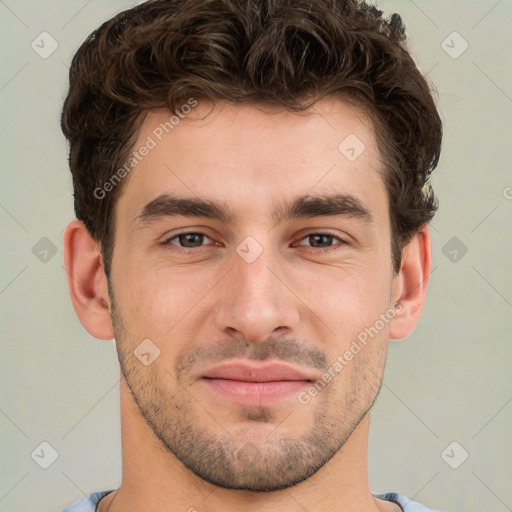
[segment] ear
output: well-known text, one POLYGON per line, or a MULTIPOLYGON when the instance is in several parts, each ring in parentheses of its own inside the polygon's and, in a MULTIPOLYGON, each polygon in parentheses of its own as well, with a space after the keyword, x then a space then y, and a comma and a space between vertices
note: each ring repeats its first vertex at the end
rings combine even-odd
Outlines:
POLYGON ((108 284, 103 267, 102 255, 99 249, 99 245, 91 236, 84 224, 78 220, 74 220, 66 227, 63 239, 64 259, 67 280, 73 307, 83 327, 93 336, 99 339, 108 340, 114 339, 114 335, 110 313, 110 299, 108 293, 108 284))
POLYGON ((395 317, 390 322, 390 339, 395 340, 407 337, 414 329, 420 317, 425 300, 431 271, 431 251, 430 232, 428 227, 424 226, 403 249, 401 267, 399 273, 394 278, 392 298, 392 304, 399 303, 395 317))

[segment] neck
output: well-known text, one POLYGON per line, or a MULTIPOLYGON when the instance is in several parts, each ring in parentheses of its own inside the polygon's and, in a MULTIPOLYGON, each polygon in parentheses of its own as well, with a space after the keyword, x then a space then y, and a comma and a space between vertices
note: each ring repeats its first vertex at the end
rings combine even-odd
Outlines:
POLYGON ((374 498, 369 489, 367 470, 367 458, 369 423, 369 413, 364 417, 342 448, 316 473, 296 486, 279 491, 261 493, 231 490, 218 487, 202 480, 185 467, 176 457, 165 449, 141 415, 123 378, 121 378, 121 420, 123 477, 119 489, 103 498, 98 506, 98 512, 141 512, 145 510, 157 510, 161 512, 196 511, 223 512, 239 511, 254 512, 268 509, 277 512, 291 512, 307 510, 313 512, 333 511, 354 512, 362 510, 372 512, 400 510, 397 506, 374 498))

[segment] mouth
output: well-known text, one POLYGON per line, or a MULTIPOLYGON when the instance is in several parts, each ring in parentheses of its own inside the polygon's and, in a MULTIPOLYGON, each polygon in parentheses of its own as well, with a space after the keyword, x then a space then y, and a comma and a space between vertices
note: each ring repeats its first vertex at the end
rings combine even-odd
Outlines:
POLYGON ((310 372, 300 370, 288 364, 277 362, 264 362, 244 360, 223 363, 206 371, 199 379, 210 392, 231 402, 243 405, 264 406, 284 400, 294 396, 317 380, 310 372))

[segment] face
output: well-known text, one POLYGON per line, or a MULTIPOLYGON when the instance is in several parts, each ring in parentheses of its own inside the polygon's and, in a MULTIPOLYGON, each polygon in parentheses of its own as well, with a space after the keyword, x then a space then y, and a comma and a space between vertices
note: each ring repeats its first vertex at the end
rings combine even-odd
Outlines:
POLYGON ((116 228, 110 287, 114 328, 121 369, 141 414, 161 442, 162 450, 168 450, 196 475, 220 487, 258 491, 273 490, 297 484, 315 473, 338 452, 374 402, 381 383, 386 354, 394 284, 387 196, 372 126, 359 112, 340 100, 324 99, 305 115, 249 105, 219 104, 207 118, 211 105, 201 102, 167 133, 160 127, 170 118, 169 112, 154 112, 145 117, 135 149, 152 145, 131 173, 116 206, 116 228))

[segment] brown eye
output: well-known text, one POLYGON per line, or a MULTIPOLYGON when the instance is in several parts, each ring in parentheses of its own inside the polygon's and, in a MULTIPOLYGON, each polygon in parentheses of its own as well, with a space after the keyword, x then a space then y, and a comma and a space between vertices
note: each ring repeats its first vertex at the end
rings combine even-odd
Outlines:
POLYGON ((343 239, 335 235, 328 233, 312 233, 304 237, 298 245, 308 245, 301 242, 304 240, 309 240, 310 242, 309 246, 315 248, 328 248, 333 246, 333 241, 337 239, 340 243, 337 245, 341 245, 347 243, 343 239))
POLYGON ((164 243, 164 245, 177 245, 183 248, 190 249, 202 247, 205 240, 206 239, 210 241, 212 240, 203 233, 197 232, 189 232, 176 235, 168 239, 164 243))

